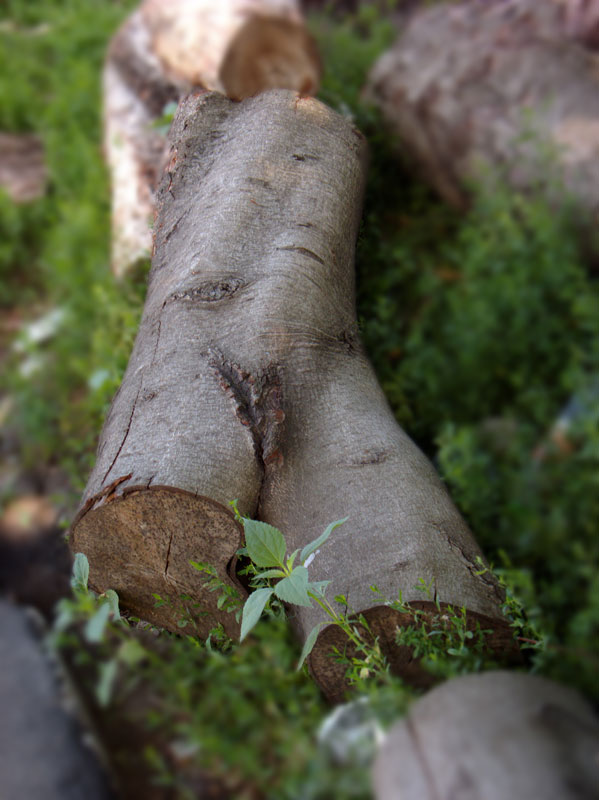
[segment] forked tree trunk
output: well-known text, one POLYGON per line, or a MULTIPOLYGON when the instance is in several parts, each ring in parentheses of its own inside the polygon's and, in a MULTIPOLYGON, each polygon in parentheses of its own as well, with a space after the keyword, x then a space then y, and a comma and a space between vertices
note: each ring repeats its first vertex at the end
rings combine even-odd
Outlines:
MULTIPOLYGON (((98 589, 116 588, 128 608, 174 630, 177 616, 168 608, 153 609, 152 591, 172 597, 187 592, 214 615, 198 623, 204 633, 216 617, 232 629, 231 619, 216 612, 214 595, 199 590, 202 579, 187 563, 192 559, 212 562, 223 578, 242 536, 226 504, 236 498, 242 513, 274 524, 284 532, 291 552, 312 540, 332 521, 348 515, 349 519, 325 544, 310 569, 312 580, 332 580, 328 595, 345 594, 353 611, 365 610, 384 647, 390 649, 400 615, 381 604, 369 588, 375 583, 386 597, 422 602, 419 579, 431 585, 431 599, 465 607, 495 633, 498 648, 510 641, 509 631, 500 618, 501 591, 493 580, 480 573, 477 545, 429 462, 395 422, 358 338, 354 302, 354 248, 360 217, 366 158, 366 141, 352 125, 318 101, 285 91, 271 91, 238 104, 216 94, 191 95, 181 106, 173 125, 170 161, 160 189, 153 264, 143 317, 129 366, 105 424, 94 469, 72 532, 73 547, 89 555, 92 584, 98 589)), ((331 698, 339 694, 339 667, 327 656, 336 631, 323 629, 310 665, 331 698)), ((292 618, 302 640, 323 617, 319 609, 300 608, 292 618)))
POLYGON ((376 800, 437 800, 455 798, 476 800, 595 800, 599 784, 599 721, 588 704, 573 690, 539 677, 519 673, 492 672, 456 678, 438 687, 414 704, 405 718, 391 729, 374 765, 373 778, 376 800))

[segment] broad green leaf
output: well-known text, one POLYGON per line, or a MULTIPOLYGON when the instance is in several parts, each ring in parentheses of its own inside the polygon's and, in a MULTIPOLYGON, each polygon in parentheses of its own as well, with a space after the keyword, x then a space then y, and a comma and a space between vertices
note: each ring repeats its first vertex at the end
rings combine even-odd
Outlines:
POLYGON ((307 594, 308 584, 308 572, 306 568, 302 566, 297 566, 290 575, 277 583, 274 590, 276 595, 285 602, 302 606, 311 607, 311 601, 307 594))
POLYGON ((258 573, 252 579, 263 579, 279 577, 285 577, 285 572, 280 569, 272 569, 264 572, 258 573))
POLYGON ((101 643, 103 636, 105 627, 108 621, 111 611, 109 603, 102 603, 96 612, 87 622, 84 629, 84 637, 88 643, 101 643))
POLYGON ((116 659, 111 659, 110 661, 102 663, 100 667, 100 675, 98 683, 96 687, 96 697, 100 706, 105 707, 109 704, 115 679, 116 679, 118 668, 118 663, 116 659))
POLYGON ((119 607, 119 600, 118 595, 115 590, 109 589, 103 595, 106 600, 107 601, 115 621, 119 621, 121 618, 119 607))
POLYGON ((300 658, 298 663, 296 669, 300 670, 305 660, 312 650, 316 642, 321 627, 327 623, 321 622, 315 626, 307 637, 300 655, 300 658))
POLYGON ((75 589, 87 589, 88 585, 89 571, 89 563, 87 557, 82 553, 77 553, 75 556, 72 571, 71 586, 75 589))
POLYGON ((271 588, 263 588, 252 592, 248 598, 243 608, 240 639, 241 642, 256 624, 260 617, 269 598, 275 591, 271 588))
POLYGON ((307 558, 323 544, 324 544, 331 534, 333 530, 348 520, 350 518, 346 517, 330 524, 320 536, 302 549, 300 556, 301 563, 304 564, 307 558))
POLYGON ((265 523, 254 520, 244 519, 244 527, 247 550, 251 560, 259 567, 283 567, 286 553, 286 544, 282 533, 276 528, 265 523))

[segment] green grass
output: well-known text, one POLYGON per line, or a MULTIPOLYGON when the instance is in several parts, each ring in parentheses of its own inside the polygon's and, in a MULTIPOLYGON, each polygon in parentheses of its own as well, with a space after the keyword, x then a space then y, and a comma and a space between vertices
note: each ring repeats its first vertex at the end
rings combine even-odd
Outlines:
POLYGON ((15 208, 6 197, 0 199, 0 231, 6 236, 0 249, 1 304, 6 307, 15 304, 23 307, 25 317, 33 317, 54 306, 65 310, 65 321, 49 344, 29 347, 29 354, 41 358, 41 367, 33 376, 22 378, 16 362, 9 378, 18 400, 19 424, 25 432, 23 457, 29 462, 55 460, 70 471, 77 492, 81 490, 102 419, 125 368, 143 301, 143 285, 115 285, 109 268, 109 187, 101 150, 101 68, 107 41, 132 4, 112 2, 27 2, 5 3, 0 21, 0 129, 13 132, 36 132, 44 142, 49 174, 47 196, 28 206, 15 208))
MULTIPOLYGON (((499 174, 474 190, 472 209, 467 215, 450 210, 415 178, 403 162, 401 144, 387 132, 376 112, 362 103, 355 82, 356 69, 365 74, 374 52, 387 41, 389 29, 370 7, 358 22, 318 27, 334 75, 325 74, 323 98, 343 113, 350 111, 370 142, 371 160, 363 223, 357 249, 358 311, 362 334, 384 390, 400 422, 432 458, 488 557, 519 592, 532 618, 549 639, 541 668, 547 675, 579 687, 597 702, 599 657, 599 296, 596 276, 585 263, 576 233, 576 209, 566 197, 561 208, 549 208, 541 194, 517 195, 505 187, 499 174), (566 453, 552 440, 551 433, 560 418, 569 418, 566 453)), ((548 158, 543 142, 539 142, 539 159, 548 158)))

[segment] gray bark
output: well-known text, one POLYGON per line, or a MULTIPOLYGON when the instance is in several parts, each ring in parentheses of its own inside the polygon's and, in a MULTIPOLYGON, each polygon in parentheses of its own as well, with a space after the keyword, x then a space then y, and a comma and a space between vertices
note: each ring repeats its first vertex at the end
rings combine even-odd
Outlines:
POLYGON ((586 213, 587 231, 594 226, 594 216, 599 208, 599 76, 596 51, 599 16, 595 3, 585 4, 579 0, 491 0, 482 3, 471 0, 457 4, 445 4, 418 11, 390 50, 379 59, 370 75, 367 94, 380 108, 387 123, 401 137, 401 149, 443 197, 453 205, 466 205, 472 181, 486 180, 488 166, 498 168, 516 190, 543 189, 551 202, 563 201, 564 188, 586 213))
POLYGON ((29 613, 0 600, 0 709, 0 797, 4 800, 79 800, 108 800, 114 796, 109 787, 108 780, 94 753, 82 741, 83 729, 70 709, 56 666, 42 649, 40 632, 36 631, 29 613))
MULTIPOLYGON (((501 593, 493 580, 477 574, 480 551, 430 463, 395 422, 356 333, 353 260, 365 174, 366 144, 360 132, 319 102, 284 91, 271 91, 238 104, 216 94, 188 97, 173 123, 170 160, 160 189, 153 264, 143 317, 129 365, 102 432, 97 458, 72 535, 73 547, 89 554, 92 584, 98 589, 115 588, 138 613, 159 620, 148 599, 151 591, 184 590, 206 602, 184 559, 215 560, 222 576, 241 539, 225 504, 237 497, 241 512, 278 526, 286 536, 290 552, 314 539, 330 521, 346 516, 350 518, 323 547, 310 569, 312 580, 332 580, 328 595, 345 594, 355 612, 379 605, 372 617, 391 643, 400 615, 382 606, 369 587, 375 583, 388 598, 423 599, 415 585, 422 577, 438 599, 489 617, 503 647, 510 636, 500 614, 501 593), (220 540, 213 544, 211 525, 218 523, 220 540), (193 522, 196 506, 202 523, 193 522)), ((310 662, 315 675, 334 695, 338 681, 336 667, 318 644, 310 662)), ((324 617, 320 609, 300 609, 293 620, 301 639, 324 617)), ((174 627, 163 609, 159 622, 174 627)))
POLYGON ((454 679, 433 690, 412 706, 406 718, 391 729, 374 765, 373 782, 377 800, 516 800, 596 800, 599 783, 599 721, 587 703, 574 691, 542 678, 517 673, 491 672, 454 679))

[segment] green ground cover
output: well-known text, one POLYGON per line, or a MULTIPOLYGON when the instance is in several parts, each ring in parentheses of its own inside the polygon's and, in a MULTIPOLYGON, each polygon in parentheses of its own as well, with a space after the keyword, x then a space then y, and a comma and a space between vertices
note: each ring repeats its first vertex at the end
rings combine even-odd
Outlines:
MULTIPOLYGON (((326 55, 321 98, 342 113, 352 115, 371 143, 371 168, 357 256, 358 310, 362 335, 397 418, 433 460, 491 562, 521 600, 544 648, 534 650, 533 669, 576 687, 598 703, 599 633, 599 401, 599 320, 596 282, 580 254, 567 209, 550 211, 539 198, 511 195, 497 182, 486 192, 479 191, 468 215, 449 210, 409 173, 402 161, 400 143, 393 141, 359 93, 369 65, 393 39, 393 28, 368 4, 353 17, 335 20, 329 12, 312 17, 311 25, 326 55)), ((74 502, 85 484, 101 423, 126 365, 143 304, 144 281, 115 284, 109 268, 109 199, 107 173, 102 161, 100 75, 107 40, 134 3, 103 0, 7 0, 0 10, 0 131, 37 132, 44 142, 50 172, 45 198, 20 208, 0 194, 0 309, 20 308, 27 320, 60 308, 55 335, 40 344, 20 335, 21 351, 8 357, 6 380, 16 401, 11 422, 20 431, 24 461, 57 463, 71 474, 74 502)), ((244 645, 203 648, 191 639, 168 639, 169 657, 157 653, 150 669, 131 656, 129 670, 153 682, 164 702, 147 724, 201 745, 203 759, 217 755, 223 770, 235 769, 275 797, 330 797, 330 775, 335 775, 336 797, 368 796, 364 784, 351 778, 342 792, 339 775, 314 757, 313 732, 327 710, 307 675, 292 671, 298 652, 283 623, 260 624, 244 645), (219 705, 202 706, 207 687, 219 705)), ((386 693, 380 707, 405 705, 405 687, 373 683, 362 692, 386 693)), ((113 661, 111 638, 96 655, 99 665, 113 661)), ((151 747, 147 755, 166 781, 168 770, 151 747)))

